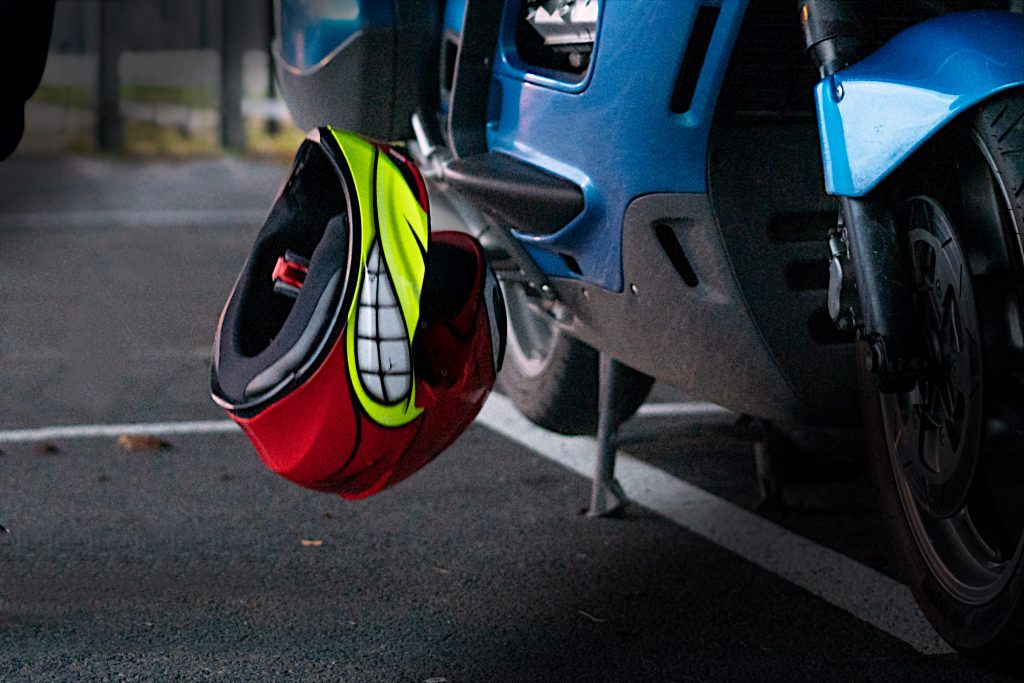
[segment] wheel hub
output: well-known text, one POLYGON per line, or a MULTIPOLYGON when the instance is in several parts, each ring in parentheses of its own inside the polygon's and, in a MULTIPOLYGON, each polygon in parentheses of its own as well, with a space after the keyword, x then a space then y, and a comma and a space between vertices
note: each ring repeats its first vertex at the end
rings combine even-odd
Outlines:
POLYGON ((896 427, 893 453, 917 504, 932 516, 942 518, 952 516, 963 507, 978 458, 978 437, 982 412, 979 327, 967 261, 949 216, 934 199, 916 196, 904 206, 901 223, 907 225, 911 259, 917 291, 915 296, 928 359, 928 367, 912 390, 896 397, 891 415, 896 427))

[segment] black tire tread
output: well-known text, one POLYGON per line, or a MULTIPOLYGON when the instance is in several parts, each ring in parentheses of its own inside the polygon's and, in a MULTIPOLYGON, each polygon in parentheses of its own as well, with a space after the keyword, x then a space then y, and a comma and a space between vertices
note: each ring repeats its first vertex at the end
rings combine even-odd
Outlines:
MULTIPOLYGON (((1004 187, 1009 189, 1008 201, 1013 206, 1013 220, 1016 233, 1024 232, 1024 197, 1021 192, 1024 187, 1024 157, 1014 153, 1024 148, 1024 90, 1014 90, 996 97, 978 109, 973 125, 975 131, 987 144, 991 152, 996 174, 1000 177, 1004 187), (1000 106, 1005 106, 1005 114, 1001 117, 997 116, 1000 106)), ((1024 599, 1018 598, 1018 604, 998 637, 986 646, 968 654, 995 668, 1017 675, 1024 675, 1024 599)))
POLYGON ((1024 90, 1013 90, 996 97, 980 107, 973 123, 975 131, 986 141, 991 151, 997 174, 1001 177, 1005 187, 1010 188, 1010 201, 1014 207, 1014 222, 1018 232, 1024 232, 1024 163, 1019 155, 1024 149, 1024 90))

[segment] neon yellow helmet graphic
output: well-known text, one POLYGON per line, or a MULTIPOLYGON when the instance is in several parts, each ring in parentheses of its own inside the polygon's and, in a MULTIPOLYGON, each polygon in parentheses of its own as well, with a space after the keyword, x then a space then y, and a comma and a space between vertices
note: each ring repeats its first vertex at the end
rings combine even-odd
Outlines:
POLYGON ((347 363, 354 390, 362 407, 374 421, 384 426, 402 426, 414 420, 422 411, 416 404, 412 346, 420 315, 420 301, 430 227, 428 214, 398 166, 404 161, 385 146, 378 146, 354 134, 330 128, 348 163, 357 193, 352 209, 358 212, 361 243, 352 246, 358 253, 359 273, 346 330, 347 363))

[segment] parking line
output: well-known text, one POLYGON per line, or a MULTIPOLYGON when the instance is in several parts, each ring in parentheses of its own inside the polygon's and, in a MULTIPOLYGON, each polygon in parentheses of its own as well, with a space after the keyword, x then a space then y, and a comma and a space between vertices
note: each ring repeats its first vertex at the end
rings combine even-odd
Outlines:
MULTIPOLYGON (((908 588, 899 582, 840 553, 816 543, 620 451, 617 459, 616 476, 630 499, 693 533, 726 549, 908 644, 923 654, 948 654, 953 651, 934 631, 921 613, 908 588)), ((592 437, 568 437, 553 434, 534 425, 520 415, 508 398, 493 394, 476 420, 488 428, 581 475, 589 477, 593 474, 596 444, 592 437)))
POLYGON ((211 421, 190 421, 123 424, 59 426, 32 429, 0 430, 0 443, 37 442, 62 439, 116 437, 122 435, 166 436, 171 435, 224 433, 238 431, 238 426, 230 420, 215 420, 211 421))
POLYGON ((269 210, 239 209, 197 209, 138 210, 124 209, 97 209, 91 210, 51 211, 11 213, 0 216, 0 230, 19 229, 36 231, 68 228, 72 225, 76 231, 109 228, 139 228, 196 227, 200 228, 227 227, 242 225, 259 225, 263 223, 269 210))
POLYGON ((637 415, 641 417, 682 417, 716 419, 737 418, 737 414, 714 403, 702 402, 683 402, 681 403, 646 403, 637 410, 637 415))
MULTIPOLYGON (((840 553, 820 545, 629 455, 619 450, 615 474, 631 500, 659 514, 688 531, 722 547, 906 643, 925 654, 948 654, 952 652, 925 620, 906 586, 840 553)), ((591 477, 597 445, 592 437, 563 437, 538 427, 523 418, 506 397, 492 393, 476 421, 495 432, 580 475, 591 477)), ((156 436, 237 432, 238 426, 229 420, 64 426, 0 431, 0 444, 81 438, 116 437, 123 434, 156 436)), ((680 410, 678 406, 653 413, 694 417, 723 414, 706 406, 680 410)))

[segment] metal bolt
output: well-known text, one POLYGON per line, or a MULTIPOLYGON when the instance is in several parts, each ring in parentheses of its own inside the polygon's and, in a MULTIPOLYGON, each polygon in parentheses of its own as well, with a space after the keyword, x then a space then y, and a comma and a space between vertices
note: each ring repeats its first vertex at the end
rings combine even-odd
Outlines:
POLYGON ((837 81, 834 75, 831 80, 831 87, 830 89, 833 100, 838 103, 843 99, 845 92, 843 85, 837 81))

